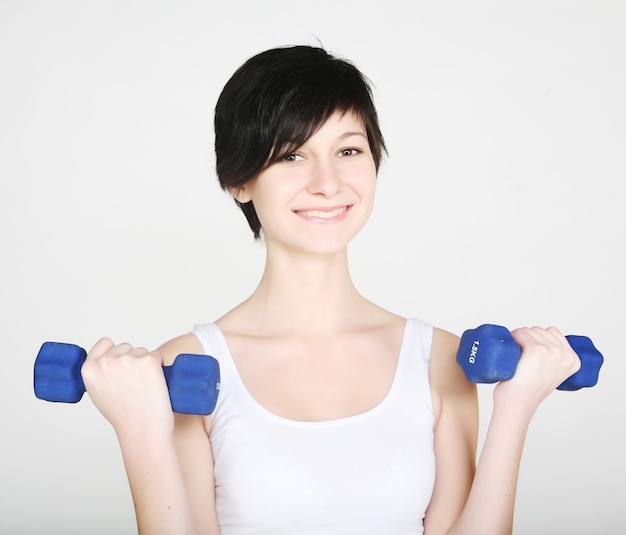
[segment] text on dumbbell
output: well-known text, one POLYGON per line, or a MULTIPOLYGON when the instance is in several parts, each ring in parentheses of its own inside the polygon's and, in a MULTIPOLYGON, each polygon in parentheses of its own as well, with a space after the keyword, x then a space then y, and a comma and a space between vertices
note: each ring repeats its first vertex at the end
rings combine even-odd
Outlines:
POLYGON ((474 364, 476 361, 477 354, 478 350, 478 347, 480 343, 478 340, 475 340, 472 345, 469 358, 468 360, 470 364, 474 364))

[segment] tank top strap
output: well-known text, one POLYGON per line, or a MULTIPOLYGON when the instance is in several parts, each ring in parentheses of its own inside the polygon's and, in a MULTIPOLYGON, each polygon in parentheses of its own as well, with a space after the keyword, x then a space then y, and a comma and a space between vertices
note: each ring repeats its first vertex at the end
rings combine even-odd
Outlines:
POLYGON ((247 392, 244 387, 224 336, 216 324, 212 323, 196 324, 191 332, 197 337, 201 344, 205 353, 210 355, 218 361, 220 368, 220 391, 215 409, 213 413, 214 418, 221 413, 220 408, 228 398, 229 401, 228 406, 233 406, 233 396, 239 398, 236 404, 240 408, 246 405, 247 392))
MULTIPOLYGON (((396 376, 392 387, 393 395, 393 404, 417 403, 429 412, 433 411, 432 396, 429 378, 429 370, 432 342, 433 326, 417 318, 408 318, 397 366, 396 376)), ((390 407, 392 412, 398 407, 390 407)))

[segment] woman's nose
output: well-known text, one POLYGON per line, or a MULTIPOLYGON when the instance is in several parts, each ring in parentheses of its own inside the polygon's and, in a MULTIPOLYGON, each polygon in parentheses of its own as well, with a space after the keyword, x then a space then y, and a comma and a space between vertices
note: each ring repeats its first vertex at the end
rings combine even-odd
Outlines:
POLYGON ((309 184, 309 191, 313 194, 318 194, 326 196, 331 196, 338 192, 341 188, 341 182, 338 169, 329 162, 320 161, 315 164, 312 170, 312 175, 309 184))

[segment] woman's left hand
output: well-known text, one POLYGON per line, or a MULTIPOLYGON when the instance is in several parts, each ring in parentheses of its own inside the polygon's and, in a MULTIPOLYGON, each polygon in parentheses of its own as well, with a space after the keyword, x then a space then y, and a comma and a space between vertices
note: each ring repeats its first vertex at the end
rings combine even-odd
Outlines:
POLYGON ((500 404, 504 403, 509 404, 514 403, 520 408, 528 408, 533 411, 538 407, 540 403, 564 381, 580 369, 581 361, 568 342, 565 336, 555 327, 544 328, 536 327, 529 328, 525 327, 511 331, 512 336, 522 351, 514 377, 507 381, 499 382, 494 391, 494 401, 500 404))

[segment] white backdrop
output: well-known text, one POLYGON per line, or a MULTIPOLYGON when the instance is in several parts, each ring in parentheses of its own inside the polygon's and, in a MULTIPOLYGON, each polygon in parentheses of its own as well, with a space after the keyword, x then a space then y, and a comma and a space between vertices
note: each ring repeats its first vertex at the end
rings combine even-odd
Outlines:
MULTIPOLYGON (((279 1, 0 1, 0 226, 2 250, 0 290, 3 360, 1 397, 0 532, 14 534, 134 534, 132 503, 114 433, 87 398, 73 406, 37 401, 32 391, 32 368, 39 346, 46 340, 69 341, 89 348, 100 335, 151 347, 190 329, 194 323, 216 319, 254 289, 263 264, 263 253, 234 204, 218 187, 213 168, 212 111, 220 89, 237 66, 253 54, 271 46, 320 42, 330 51, 352 59, 374 82, 382 126, 391 152, 379 176, 379 196, 372 221, 350 250, 356 283, 365 295, 400 314, 415 316, 457 333, 486 322, 508 326, 555 324, 567 333, 589 335, 606 357, 597 387, 577 392, 555 392, 539 410, 529 432, 520 476, 515 534, 626 534, 625 393, 626 367, 624 355, 626 218, 623 204, 626 173, 626 6, 621 0, 425 2, 353 0, 279 1)), ((491 387, 480 386, 483 434, 490 414, 491 387)))

